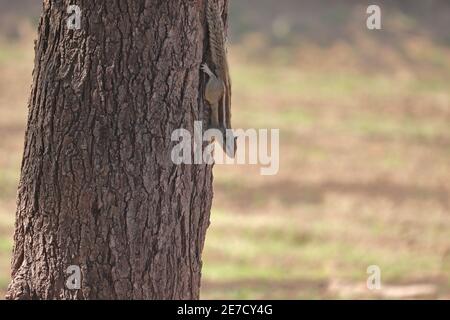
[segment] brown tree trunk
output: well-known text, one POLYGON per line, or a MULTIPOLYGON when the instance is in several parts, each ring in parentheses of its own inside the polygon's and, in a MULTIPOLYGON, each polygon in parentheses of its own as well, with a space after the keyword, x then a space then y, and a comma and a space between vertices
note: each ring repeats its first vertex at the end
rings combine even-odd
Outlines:
POLYGON ((205 165, 174 165, 169 157, 175 142, 171 142, 172 130, 185 128, 192 132, 195 120, 205 119, 202 94, 203 82, 200 78, 200 65, 206 54, 205 0, 58 0, 45 0, 39 28, 25 145, 18 196, 11 283, 6 297, 11 299, 199 299, 201 259, 212 199, 212 167, 205 165), (67 25, 67 5, 78 5, 82 10, 80 30, 68 30, 67 25), (77 290, 66 288, 67 269, 71 264, 81 268, 81 288, 77 290))

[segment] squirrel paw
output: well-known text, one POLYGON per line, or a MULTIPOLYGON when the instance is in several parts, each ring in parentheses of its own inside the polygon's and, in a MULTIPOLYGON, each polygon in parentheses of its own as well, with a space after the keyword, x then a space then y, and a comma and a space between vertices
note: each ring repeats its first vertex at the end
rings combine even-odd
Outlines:
POLYGON ((210 76, 214 76, 214 75, 210 68, 209 67, 206 63, 203 63, 201 66, 201 70, 210 76))

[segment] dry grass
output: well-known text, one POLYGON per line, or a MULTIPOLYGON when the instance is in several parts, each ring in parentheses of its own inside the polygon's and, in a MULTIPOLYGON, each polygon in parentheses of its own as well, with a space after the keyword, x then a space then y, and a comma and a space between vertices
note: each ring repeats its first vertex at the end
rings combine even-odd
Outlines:
MULTIPOLYGON (((213 298, 448 298, 450 294, 450 129, 450 73, 423 69, 424 61, 419 70, 411 69, 390 72, 343 71, 341 65, 325 70, 308 66, 295 68, 278 64, 253 64, 249 61, 236 59, 232 64, 234 77, 234 123, 241 127, 281 128, 281 163, 279 175, 272 177, 260 177, 256 167, 217 167, 215 173, 215 195, 213 216, 205 251, 203 298, 213 298), (382 290, 373 292, 366 289, 367 267, 374 264, 380 266, 382 273, 382 290)), ((244 56, 236 49, 238 58, 244 56)))

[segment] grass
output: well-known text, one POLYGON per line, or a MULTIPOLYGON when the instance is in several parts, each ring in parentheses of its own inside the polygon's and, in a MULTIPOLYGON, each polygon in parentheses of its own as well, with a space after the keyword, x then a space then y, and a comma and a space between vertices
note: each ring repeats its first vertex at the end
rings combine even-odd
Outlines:
MULTIPOLYGON (((233 72, 236 110, 232 118, 238 126, 251 127, 281 128, 282 169, 275 182, 264 181, 248 172, 248 168, 217 167, 215 174, 216 195, 212 223, 206 241, 203 275, 203 297, 251 298, 256 297, 328 298, 346 297, 348 293, 332 291, 329 287, 336 281, 364 286, 367 277, 366 268, 374 264, 380 266, 384 283, 388 286, 430 283, 436 287, 436 295, 448 295, 450 272, 444 263, 450 235, 448 208, 448 197, 450 130, 448 126, 450 112, 448 82, 439 76, 404 78, 388 74, 314 72, 287 67, 246 63, 235 65, 233 72)), ((374 297, 367 290, 355 297, 374 297)))
POLYGON ((0 295, 4 292, 9 282, 10 267, 10 263, 12 248, 13 243, 12 242, 13 218, 13 214, 4 212, 5 204, 0 200, 0 295))
MULTIPOLYGON (((329 221, 320 219, 308 224, 296 221, 295 216, 287 215, 276 218, 265 214, 248 216, 224 211, 214 211, 212 215, 213 225, 208 235, 205 259, 204 273, 204 278, 206 282, 221 281, 240 281, 254 279, 259 281, 276 280, 300 281, 306 279, 325 283, 330 278, 344 279, 363 283, 367 277, 365 270, 369 265, 376 264, 382 268, 385 281, 399 282, 421 275, 438 274, 442 272, 439 257, 431 252, 424 252, 420 255, 405 248, 394 251, 387 240, 385 244, 378 243, 377 239, 395 235, 386 223, 379 228, 374 228, 374 224, 366 226, 363 221, 355 221, 350 227, 345 220, 329 221)), ((362 219, 356 216, 357 220, 362 219)))
POLYGON ((0 63, 19 63, 21 62, 27 57, 21 49, 22 49, 22 47, 14 45, 8 44, 2 44, 0 47, 0 63))
POLYGON ((436 120, 431 123, 418 119, 406 117, 400 121, 397 119, 392 119, 385 116, 380 116, 376 114, 366 113, 368 114, 362 113, 349 119, 348 123, 344 123, 345 127, 349 127, 357 133, 373 136, 374 135, 383 136, 391 138, 404 137, 418 140, 419 139, 428 139, 430 140, 438 138, 441 136, 449 136, 450 130, 446 119, 436 120))
MULTIPOLYGON (((281 66, 275 69, 270 67, 265 68, 261 66, 243 65, 234 71, 233 76, 235 87, 239 87, 242 92, 249 94, 267 94, 267 90, 279 96, 319 96, 325 99, 329 99, 350 98, 349 94, 367 94, 381 96, 392 95, 398 90, 406 90, 397 84, 396 79, 386 75, 374 74, 376 75, 335 72, 308 72, 287 66, 281 66)), ((411 85, 406 82, 406 86, 411 85)))

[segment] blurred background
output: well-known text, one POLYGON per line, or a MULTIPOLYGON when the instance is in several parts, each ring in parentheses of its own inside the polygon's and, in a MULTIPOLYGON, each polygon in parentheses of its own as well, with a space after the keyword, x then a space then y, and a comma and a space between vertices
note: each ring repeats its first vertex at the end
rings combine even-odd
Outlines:
MULTIPOLYGON (((369 31, 366 27, 368 2, 352 0, 231 0, 230 17, 230 62, 233 81, 233 123, 238 128, 280 128, 280 170, 277 176, 260 176, 258 166, 216 166, 213 210, 204 253, 202 298, 278 299, 365 298, 402 299, 425 298, 450 299, 450 2, 445 0, 410 0, 370 1, 382 7, 382 30, 369 31), (367 290, 366 283, 370 264, 381 268, 382 290, 367 290)), ((42 0, 0 0, 0 296, 4 296, 8 281, 15 208, 15 199, 21 161, 34 54, 33 46, 42 0)))

